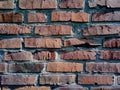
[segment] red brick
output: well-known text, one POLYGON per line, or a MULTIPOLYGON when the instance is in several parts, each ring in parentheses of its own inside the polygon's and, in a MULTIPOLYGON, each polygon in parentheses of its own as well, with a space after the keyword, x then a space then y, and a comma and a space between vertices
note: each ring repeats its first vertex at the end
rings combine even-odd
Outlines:
POLYGON ((14 0, 1 0, 0 3, 0 9, 14 9, 14 0))
POLYGON ((81 87, 74 85, 69 85, 71 86, 59 87, 52 90, 88 90, 88 88, 81 87))
POLYGON ((25 72, 29 73, 28 72, 38 73, 36 72, 41 72, 43 70, 44 66, 44 64, 42 63, 37 62, 39 63, 36 62, 36 63, 33 62, 31 63, 12 63, 8 65, 8 72, 19 72, 20 73, 25 72))
POLYGON ((26 25, 22 25, 22 26, 14 24, 1 24, 0 27, 0 34, 30 34, 31 33, 30 28, 30 26, 26 25))
POLYGON ((93 87, 89 90, 115 90, 115 88, 111 87, 93 87))
POLYGON ((97 22, 98 21, 100 22, 103 21, 101 22, 105 21, 109 22, 110 21, 120 21, 120 12, 119 11, 116 11, 112 12, 97 12, 93 14, 92 15, 92 21, 97 22))
POLYGON ((103 6, 109 8, 119 8, 120 7, 119 3, 120 5, 120 1, 118 0, 114 0, 114 3, 113 0, 94 0, 96 1, 92 0, 88 0, 89 6, 91 8, 99 6, 103 6))
POLYGON ((53 51, 43 51, 35 53, 34 58, 34 59, 39 60, 55 60, 56 58, 56 53, 53 51))
POLYGON ((52 9, 57 8, 57 0, 30 0, 32 1, 26 0, 19 0, 19 8, 24 9, 52 9))
POLYGON ((83 36, 97 36, 106 35, 119 34, 120 32, 120 26, 118 25, 91 25, 93 26, 88 26, 88 27, 83 29, 83 36))
POLYGON ((79 74, 78 77, 78 84, 86 84, 89 85, 87 84, 93 85, 91 84, 104 85, 110 85, 114 84, 114 76, 110 75, 91 75, 83 74, 79 74))
POLYGON ((52 11, 51 20, 52 21, 70 21, 71 19, 71 12, 61 11, 54 11, 53 13, 52 11))
POLYGON ((107 72, 116 73, 120 73, 120 68, 119 70, 120 66, 120 63, 109 63, 103 62, 99 63, 91 62, 90 63, 86 63, 86 71, 89 72, 107 72))
POLYGON ((1 39, 0 42, 0 47, 1 49, 10 48, 21 48, 22 47, 22 43, 21 39, 17 38, 13 38, 11 39, 1 39))
POLYGON ((1 80, 1 85, 32 85, 36 84, 37 80, 37 75, 2 75, 1 80))
POLYGON ((89 17, 88 13, 82 12, 76 12, 78 13, 72 12, 71 15, 72 13, 71 17, 71 21, 76 22, 88 22, 89 21, 89 17))
POLYGON ((40 84, 45 85, 43 84, 52 85, 61 85, 68 84, 75 83, 75 75, 62 75, 58 74, 60 75, 41 75, 40 78, 40 84))
POLYGON ((61 62, 49 62, 47 65, 47 71, 50 72, 81 72, 83 69, 83 65, 80 63, 75 63, 61 62))
POLYGON ((44 86, 39 86, 41 87, 35 86, 31 86, 33 87, 24 87, 13 89, 16 90, 50 90, 50 87, 44 86))
POLYGON ((72 33, 72 27, 68 25, 45 25, 43 26, 35 26, 35 34, 46 36, 57 35, 71 35, 72 33))
POLYGON ((46 15, 43 13, 28 13, 28 21, 29 23, 40 22, 46 22, 47 20, 46 15))
POLYGON ((59 5, 61 9, 62 8, 83 8, 83 1, 85 0, 62 0, 59 5))
POLYGON ((67 21, 80 22, 88 22, 89 18, 88 19, 88 14, 84 12, 75 12, 77 13, 73 12, 59 11, 54 11, 53 13, 52 11, 51 21, 67 21))
POLYGON ((4 60, 16 60, 20 61, 27 60, 32 60, 32 53, 27 51, 22 51, 20 52, 16 52, 14 53, 10 52, 6 52, 4 56, 4 60))
POLYGON ((26 48, 61 48, 61 45, 62 43, 60 38, 25 38, 24 43, 26 48), (42 43, 41 44, 41 42, 42 42, 42 43))
POLYGON ((103 43, 103 47, 110 48, 120 48, 120 38, 116 39, 105 40, 103 43))
POLYGON ((88 46, 93 47, 96 46, 94 47, 101 45, 92 40, 82 39, 75 38, 71 38, 69 39, 64 40, 64 45, 65 47, 70 46, 77 46, 90 47, 88 46))
POLYGON ((77 50, 78 51, 65 52, 64 51, 61 55, 61 59, 70 60, 95 60, 96 58, 96 53, 93 51, 89 51, 77 50))
POLYGON ((100 55, 100 59, 107 60, 120 60, 120 51, 101 51, 100 55))
POLYGON ((6 13, 0 13, 0 22, 23 22, 23 14, 22 13, 8 12, 6 13))
POLYGON ((5 63, 0 63, 0 73, 2 73, 6 72, 6 70, 7 68, 5 63))

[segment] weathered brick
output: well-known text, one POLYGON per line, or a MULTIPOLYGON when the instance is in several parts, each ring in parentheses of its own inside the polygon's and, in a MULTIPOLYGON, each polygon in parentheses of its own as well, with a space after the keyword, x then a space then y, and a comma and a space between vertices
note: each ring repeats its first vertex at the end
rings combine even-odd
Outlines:
POLYGON ((0 9, 14 9, 14 0, 1 0, 0 3, 0 9))
POLYGON ((83 36, 93 36, 106 35, 119 34, 120 32, 120 26, 118 25, 91 25, 93 26, 88 26, 88 27, 83 29, 83 36))
POLYGON ((88 84, 93 85, 91 84, 104 85, 110 85, 114 84, 114 76, 110 75, 91 75, 83 74, 79 74, 78 77, 78 84, 88 84))
POLYGON ((71 12, 61 11, 54 11, 53 13, 52 11, 51 20, 52 21, 70 21, 71 19, 71 12))
POLYGON ((47 20, 46 15, 43 13, 28 13, 28 21, 29 23, 40 22, 46 22, 47 20))
POLYGON ((60 75, 41 75, 40 78, 40 84, 45 85, 43 84, 52 85, 59 85, 70 84, 75 82, 75 75, 62 75, 58 74, 60 75))
POLYGON ((37 80, 37 75, 2 75, 1 80, 1 85, 32 85, 36 84, 37 80))
POLYGON ((117 78, 117 82, 120 86, 120 76, 118 76, 117 78))
POLYGON ((26 48, 61 48, 61 45, 62 43, 60 38, 25 38, 24 43, 26 48), (42 42, 42 43, 41 44, 41 42, 42 42))
POLYGON ((96 58, 96 52, 92 51, 76 50, 78 51, 65 52, 62 52, 61 55, 61 59, 70 60, 95 60, 96 58))
POLYGON ((39 60, 55 60, 56 58, 56 53, 53 51, 43 51, 35 53, 34 58, 34 59, 39 60))
POLYGON ((27 51, 22 51, 20 52, 16 52, 14 53, 10 52, 6 52, 4 56, 4 60, 19 60, 17 61, 21 60, 19 61, 28 60, 32 60, 32 53, 27 51))
POLYGON ((98 6, 104 6, 108 8, 120 8, 120 1, 118 0, 114 0, 114 3, 113 0, 88 0, 89 6, 91 8, 98 6))
POLYGON ((30 26, 26 25, 20 25, 22 26, 15 24, 0 24, 0 33, 1 35, 4 34, 2 35, 7 34, 30 34, 31 33, 30 28, 30 26))
POLYGON ((44 66, 44 64, 43 63, 35 62, 37 63, 31 62, 33 63, 10 63, 8 66, 8 72, 20 72, 18 73, 25 72, 34 72, 32 73, 41 72, 43 70, 44 66))
POLYGON ((4 87, 0 89, 1 90, 10 90, 10 88, 9 88, 4 87))
POLYGON ((73 12, 71 14, 71 21, 76 22, 88 22, 89 21, 89 17, 88 13, 82 12, 75 12, 77 13, 73 12))
POLYGON ((10 48, 21 48, 22 46, 22 42, 20 38, 14 38, 10 39, 1 39, 0 42, 0 47, 1 49, 10 48))
POLYGON ((80 63, 75 63, 61 62, 49 62, 47 65, 47 71, 50 72, 81 72, 83 69, 83 65, 80 63))
POLYGON ((93 87, 89 90, 115 90, 115 88, 111 87, 93 87))
POLYGON ((28 0, 19 0, 19 8, 24 9, 53 9, 57 7, 57 0, 30 0, 32 1, 28 0))
POLYGON ((110 21, 120 21, 120 12, 119 11, 116 11, 112 12, 97 12, 93 14, 92 15, 92 21, 97 22, 98 21, 100 22, 103 21, 101 22, 105 21, 109 22, 110 21))
POLYGON ((6 70, 7 68, 5 63, 0 63, 0 73, 2 73, 6 72, 6 70))
POLYGON ((69 85, 71 86, 59 87, 52 90, 88 90, 88 88, 81 87, 74 85, 69 85))
POLYGON ((111 51, 105 50, 107 51, 101 51, 100 55, 100 59, 107 60, 120 60, 120 51, 111 51))
POLYGON ((67 21, 80 22, 88 22, 89 18, 89 15, 87 13, 83 12, 75 12, 77 13, 73 12, 59 11, 54 11, 53 13, 52 11, 51 21, 67 21))
POLYGON ((120 73, 120 63, 109 63, 103 62, 99 63, 91 62, 90 63, 86 63, 86 71, 91 72, 109 72, 116 73, 120 73))
POLYGON ((44 86, 36 87, 38 86, 34 86, 30 87, 25 87, 13 89, 16 90, 50 90, 50 87, 44 86))
POLYGON ((61 9, 62 8, 83 8, 83 1, 85 0, 62 0, 59 5, 61 9))
POLYGON ((72 27, 68 25, 45 25, 43 26, 35 26, 35 34, 46 36, 57 35, 71 35, 72 33, 72 27))
POLYGON ((23 22, 23 14, 21 13, 17 13, 13 12, 3 13, 1 11, 0 16, 0 22, 23 22))
POLYGON ((90 47, 95 47, 101 45, 92 40, 82 39, 75 38, 71 38, 69 39, 64 40, 64 45, 65 47, 70 46, 77 46, 90 47))
POLYGON ((120 48, 120 38, 116 39, 105 40, 103 43, 103 47, 110 48, 120 48))

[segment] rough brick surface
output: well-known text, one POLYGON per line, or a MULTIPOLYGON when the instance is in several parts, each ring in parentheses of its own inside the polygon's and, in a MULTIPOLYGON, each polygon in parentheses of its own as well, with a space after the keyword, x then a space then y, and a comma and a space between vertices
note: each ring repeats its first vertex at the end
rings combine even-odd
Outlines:
POLYGON ((71 85, 69 86, 61 87, 53 89, 54 90, 72 90, 70 89, 75 90, 89 90, 87 88, 81 87, 75 85, 71 85))
POLYGON ((96 36, 109 35, 113 35, 111 34, 115 35, 120 33, 120 26, 118 25, 91 25, 93 26, 88 26, 88 27, 83 29, 83 32, 82 32, 84 36, 96 36))
POLYGON ((120 21, 120 12, 119 11, 115 11, 113 12, 97 12, 92 15, 92 21, 96 22, 97 21, 101 21, 99 22, 104 21, 109 21, 107 22, 112 21, 120 21))
POLYGON ((120 76, 118 76, 117 81, 117 82, 120 86, 120 76))
POLYGON ((35 26, 35 34, 46 36, 59 35, 71 35, 72 33, 72 27, 68 25, 45 25, 43 26, 35 26))
POLYGON ((62 0, 59 5, 61 9, 62 8, 83 8, 83 1, 85 0, 62 0))
POLYGON ((20 72, 18 73, 25 72, 34 72, 32 73, 41 72, 43 70, 44 66, 44 64, 42 63, 12 63, 8 65, 8 72, 20 72))
POLYGON ((45 85, 43 84, 52 85, 59 85, 70 84, 75 82, 75 75, 62 75, 58 74, 60 75, 41 75, 40 78, 40 84, 45 85))
POLYGON ((14 9, 14 0, 1 0, 0 3, 0 9, 14 9))
POLYGON ((25 43, 25 47, 28 48, 61 48, 61 45, 62 43, 60 38, 25 38, 24 43, 25 43), (42 42, 42 43, 41 44, 41 42, 42 42))
POLYGON ((25 87, 13 89, 16 90, 50 90, 50 87, 45 86, 41 86, 39 87, 36 86, 32 87, 25 87))
POLYGON ((4 60, 14 60, 12 61, 16 60, 20 61, 19 60, 21 61, 28 60, 32 60, 32 53, 27 51, 22 51, 20 52, 11 53, 13 52, 6 52, 4 56, 4 60))
POLYGON ((23 14, 21 13, 10 12, 6 13, 0 13, 0 22, 21 22, 19 23, 23 22, 23 14))
POLYGON ((6 70, 7 68, 5 63, 0 63, 0 73, 2 73, 6 72, 6 70))
POLYGON ((71 38, 69 39, 64 40, 64 45, 65 47, 70 46, 76 46, 77 48, 77 46, 90 47, 95 47, 101 45, 92 40, 83 39, 71 38))
POLYGON ((89 75, 83 74, 79 74, 78 79, 78 84, 88 84, 92 85, 90 84, 103 85, 112 85, 114 82, 114 76, 108 75, 89 75))
POLYGON ((22 9, 53 9, 57 7, 57 1, 55 0, 30 0, 32 1, 26 0, 19 0, 19 7, 22 9))
POLYGON ((32 85, 36 84, 37 80, 37 75, 2 75, 1 80, 1 85, 32 85))
POLYGON ((120 48, 120 38, 116 39, 105 40, 103 43, 103 47, 110 48, 120 48))
POLYGON ((100 59, 109 60, 120 60, 120 51, 101 51, 100 55, 100 59))
POLYGON ((0 33, 1 35, 8 34, 8 35, 11 34, 30 34, 31 33, 30 28, 30 26, 28 25, 23 25, 9 24, 1 24, 0 27, 0 33))
POLYGON ((10 88, 4 88, 4 87, 0 89, 1 90, 10 90, 10 88))
POLYGON ((39 60, 55 60, 56 58, 56 53, 53 51, 41 51, 43 52, 39 52, 35 53, 34 58, 34 59, 39 60))
POLYGON ((83 69, 83 65, 80 63, 71 63, 65 62, 67 63, 63 62, 49 62, 47 65, 47 71, 50 72, 81 72, 83 69))
POLYGON ((95 55, 96 57, 96 53, 93 51, 89 51, 79 50, 79 51, 65 52, 64 52, 61 54, 61 58, 67 60, 95 60, 96 59, 95 55))
POLYGON ((21 39, 17 38, 12 38, 14 39, 1 39, 0 42, 0 48, 2 49, 9 48, 7 49, 12 48, 21 48, 22 46, 22 44, 21 39), (14 43, 14 44, 13 45, 13 43, 14 43))
POLYGON ((46 15, 43 13, 28 13, 28 21, 29 23, 40 22, 46 22, 47 20, 46 15))
POLYGON ((91 62, 90 63, 86 63, 86 71, 91 72, 109 72, 116 73, 120 73, 120 63, 109 63, 103 62, 99 63, 91 62))
POLYGON ((54 21, 67 21, 80 22, 88 22, 89 21, 89 17, 88 13, 82 12, 75 12, 77 13, 73 12, 59 11, 55 11, 53 12, 52 13, 51 20, 54 21))

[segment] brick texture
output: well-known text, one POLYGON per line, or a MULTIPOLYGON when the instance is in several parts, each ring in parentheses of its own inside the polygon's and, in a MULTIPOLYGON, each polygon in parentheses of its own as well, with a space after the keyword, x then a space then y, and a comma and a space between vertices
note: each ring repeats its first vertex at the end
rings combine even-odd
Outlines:
POLYGON ((72 27, 68 25, 46 25, 42 26, 35 26, 35 34, 46 36, 50 36, 55 35, 55 36, 60 35, 71 35, 72 33, 72 27))
POLYGON ((70 84, 75 82, 75 75, 41 75, 40 78, 40 84, 45 85, 43 84, 52 85, 59 85, 70 84))
POLYGON ((28 48, 61 48, 61 45, 62 43, 60 38, 25 38, 24 43, 25 43, 25 47, 28 48), (41 42, 42 42, 42 43, 41 44, 41 42))
POLYGON ((83 69, 83 65, 80 63, 71 63, 65 62, 67 63, 63 62, 49 62, 47 65, 47 71, 50 72, 81 72, 83 69))
POLYGON ((37 75, 2 75, 1 80, 1 85, 34 85, 37 81, 37 75))
POLYGON ((16 90, 50 90, 50 87, 44 86, 39 87, 36 86, 32 87, 25 87, 13 89, 16 90))
POLYGON ((17 60, 19 61, 20 59, 20 61, 25 60, 32 60, 32 53, 30 52, 24 51, 20 51, 22 52, 16 52, 14 53, 10 52, 6 52, 4 56, 4 60, 14 60, 12 61, 17 60))
POLYGON ((2 73, 6 72, 6 70, 7 68, 5 63, 0 63, 0 73, 2 73))
POLYGON ((67 60, 95 60, 96 58, 95 59, 96 53, 93 51, 86 51, 81 50, 77 51, 69 52, 64 52, 61 54, 61 58, 67 60))
POLYGON ((12 0, 1 0, 0 3, 0 9, 14 9, 14 1, 12 0))
POLYGON ((82 74, 84 75, 80 74, 79 73, 78 80, 78 84, 88 84, 92 85, 90 84, 101 85, 112 85, 114 82, 114 76, 108 75, 88 75, 82 74))

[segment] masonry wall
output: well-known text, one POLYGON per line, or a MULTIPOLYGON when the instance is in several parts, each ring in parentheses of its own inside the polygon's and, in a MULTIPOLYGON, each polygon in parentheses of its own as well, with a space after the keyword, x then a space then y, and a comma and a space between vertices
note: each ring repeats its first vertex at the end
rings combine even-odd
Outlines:
POLYGON ((0 90, 120 90, 120 43, 120 0, 0 0, 0 90))

